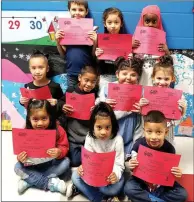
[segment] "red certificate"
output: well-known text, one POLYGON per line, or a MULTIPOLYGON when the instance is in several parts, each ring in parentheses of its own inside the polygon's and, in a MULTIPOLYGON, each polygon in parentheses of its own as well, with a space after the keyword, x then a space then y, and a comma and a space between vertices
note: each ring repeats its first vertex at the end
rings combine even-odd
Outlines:
POLYGON ((82 147, 81 157, 82 159, 82 164, 84 172, 84 174, 82 178, 87 184, 96 187, 107 186, 108 184, 107 180, 108 176, 112 173, 115 157, 116 152, 100 153, 91 152, 82 147))
POLYGON ((181 99, 182 95, 182 91, 180 90, 173 89, 169 88, 164 88, 156 87, 144 86, 144 97, 149 100, 149 104, 145 106, 142 107, 142 114, 145 115, 150 111, 153 110, 158 110, 162 112, 165 116, 166 118, 171 119, 175 119, 179 120, 181 117, 181 112, 179 108, 178 107, 178 100, 181 99))
POLYGON ((135 176, 150 183, 167 186, 173 186, 175 179, 174 175, 171 172, 172 167, 178 167, 181 155, 172 154, 158 151, 150 149, 141 145, 139 147, 137 159, 139 163, 139 165, 134 169, 133 174, 135 176))
POLYGON ((98 57, 98 59, 103 60, 111 60, 113 61, 117 59, 117 57, 122 56, 126 58, 127 59, 129 54, 132 52, 132 35, 128 34, 98 34, 98 47, 102 49, 104 51, 103 54, 98 57))
POLYGON ((158 51, 158 46, 160 43, 165 44, 166 42, 166 32, 163 31, 155 28, 149 27, 147 27, 137 26, 134 34, 133 38, 140 41, 140 43, 141 43, 139 47, 134 49, 133 52, 136 53, 140 53, 156 55, 161 56, 165 54, 165 52, 162 52, 158 51))
POLYGON ((82 95, 74 93, 68 93, 67 91, 66 96, 66 104, 70 105, 72 106, 74 111, 72 111, 74 112, 70 115, 67 116, 72 117, 78 119, 84 120, 88 120, 90 119, 91 109, 95 104, 95 97, 93 93, 89 94, 82 95))
POLYGON ((22 95, 22 97, 25 97, 31 99, 31 98, 39 100, 42 100, 51 99, 52 97, 50 90, 48 86, 46 86, 36 89, 33 90, 25 88, 20 88, 20 91, 22 95))
POLYGON ((117 103, 115 106, 114 110, 126 111, 130 111, 135 109, 137 109, 132 106, 136 103, 139 102, 140 99, 142 94, 142 86, 140 85, 121 84, 113 83, 109 83, 108 86, 108 98, 111 99, 115 99, 117 103))
POLYGON ((43 130, 27 129, 23 129, 13 128, 12 130, 13 146, 14 154, 18 154, 24 151, 27 152, 28 157, 37 158, 51 157, 46 153, 48 149, 54 148, 56 143, 56 130, 43 130))
POLYGON ((89 18, 83 18, 79 19, 71 18, 59 18, 58 22, 59 24, 59 29, 64 31, 64 38, 60 40, 60 45, 93 45, 93 44, 92 40, 88 37, 88 32, 93 30, 93 19, 89 18))

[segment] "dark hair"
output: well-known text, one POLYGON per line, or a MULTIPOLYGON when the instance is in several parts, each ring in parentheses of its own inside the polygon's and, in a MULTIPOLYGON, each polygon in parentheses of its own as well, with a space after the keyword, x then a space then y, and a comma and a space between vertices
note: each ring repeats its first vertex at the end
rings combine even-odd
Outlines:
MULTIPOLYGON (((121 34, 122 34, 126 33, 124 21, 123 15, 121 11, 117 8, 111 7, 112 8, 108 8, 104 10, 103 15, 103 22, 105 25, 106 20, 110 14, 117 14, 121 21, 122 26, 119 32, 121 34)), ((104 25, 104 33, 108 33, 108 31, 106 27, 104 25)))
POLYGON ((134 71, 139 75, 137 76, 141 77, 143 69, 143 60, 142 60, 138 58, 134 57, 130 60, 126 59, 123 57, 118 57, 115 61, 115 63, 114 63, 116 67, 118 72, 122 71, 120 70, 125 70, 129 68, 133 69, 133 71, 134 71))
POLYGON ((99 72, 98 69, 92 66, 88 65, 84 66, 81 70, 80 74, 83 75, 86 73, 90 73, 96 75, 98 77, 99 76, 99 72))
POLYGON ((159 59, 159 62, 155 64, 153 69, 152 78, 155 76, 156 72, 160 70, 162 68, 167 70, 171 72, 173 78, 175 78, 175 76, 173 64, 174 64, 173 62, 173 58, 169 55, 163 55, 165 56, 161 56, 159 59))
POLYGON ((163 113, 159 111, 155 110, 151 110, 153 111, 150 111, 146 114, 148 115, 143 116, 144 124, 148 122, 153 123, 165 123, 166 127, 167 125, 167 121, 163 113))
POLYGON ((30 59, 34 58, 38 58, 39 57, 43 58, 46 62, 48 65, 48 62, 49 54, 46 54, 38 50, 34 49, 30 57, 30 59))
POLYGON ((87 11, 88 9, 88 2, 84 0, 69 0, 68 3, 68 10, 70 10, 72 2, 73 3, 74 3, 78 5, 83 5, 87 11))
POLYGON ((97 119, 97 116, 108 117, 112 118, 111 119, 112 129, 112 134, 111 139, 113 139, 117 134, 119 127, 116 117, 112 108, 108 104, 104 102, 101 102, 95 106, 91 114, 90 120, 89 135, 94 138, 96 138, 94 134, 94 125, 97 119))
POLYGON ((44 108, 47 112, 48 113, 50 122, 48 128, 46 129, 56 129, 56 119, 54 111, 53 112, 54 108, 51 105, 47 100, 36 100, 30 99, 27 107, 26 125, 26 129, 33 129, 30 120, 31 112, 32 114, 31 110, 38 109, 42 109, 44 108))

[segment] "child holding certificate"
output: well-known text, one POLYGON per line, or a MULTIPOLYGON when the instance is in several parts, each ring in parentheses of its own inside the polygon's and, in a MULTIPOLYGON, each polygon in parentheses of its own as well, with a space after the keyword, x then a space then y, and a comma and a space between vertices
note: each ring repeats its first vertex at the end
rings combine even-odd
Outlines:
POLYGON ((56 120, 53 115, 53 109, 49 102, 45 100, 30 100, 28 104, 27 110, 26 125, 26 129, 43 130, 52 129, 56 129, 56 146, 47 150, 47 153, 50 157, 44 159, 40 159, 43 161, 39 164, 35 164, 38 162, 38 159, 28 158, 28 154, 24 151, 17 155, 17 159, 18 161, 15 166, 15 171, 17 175, 21 177, 21 179, 18 184, 18 193, 21 194, 30 187, 35 187, 39 189, 45 190, 49 190, 53 192, 59 192, 65 195, 66 191, 66 183, 57 177, 63 174, 68 170, 70 166, 70 160, 66 157, 69 149, 69 144, 67 138, 66 132, 64 130, 60 125, 56 125, 56 120), (35 162, 30 164, 29 162, 35 162), (33 161, 28 161, 31 159, 33 161))
MULTIPOLYGON (((130 154, 133 144, 137 138, 138 139, 143 134, 143 130, 142 126, 141 115, 138 113, 140 109, 139 103, 137 103, 133 106, 137 109, 133 111, 114 111, 119 125, 119 130, 118 134, 122 136, 124 141, 125 159, 126 160, 130 154)), ((117 67, 116 76, 118 80, 116 83, 129 85, 127 84, 133 85, 138 84, 141 77, 143 61, 142 60, 137 58, 133 58, 130 60, 125 60, 125 58, 121 57, 119 57, 115 62, 115 66, 117 67)), ((103 101, 109 104, 113 109, 116 104, 116 103, 115 99, 108 99, 108 86, 107 84, 102 87, 102 88, 99 94, 99 98, 95 102, 102 101, 103 101)))
MULTIPOLYGON (((70 145, 69 156, 71 161, 71 165, 74 166, 79 166, 81 163, 81 148, 84 144, 85 140, 85 138, 89 130, 89 120, 81 120, 76 118, 68 117, 67 116, 66 123, 66 130, 67 132, 70 145)), ((78 77, 79 83, 74 87, 69 87, 66 92, 71 93, 79 94, 82 95, 91 94, 95 94, 95 98, 97 95, 96 88, 95 88, 98 81, 98 72, 95 67, 89 66, 84 66, 86 67, 82 68, 81 72, 78 77)), ((71 115, 73 111, 74 110, 72 106, 66 103, 66 95, 64 95, 60 100, 58 104, 58 109, 64 114, 62 115, 65 119, 65 116, 71 115)), ((86 103, 81 103, 84 104, 86 103)))
MULTIPOLYGON (((78 75, 80 72, 82 67, 93 64, 93 55, 96 48, 97 35, 96 32, 91 30, 88 34, 88 36, 93 42, 93 48, 92 46, 82 45, 76 45, 60 46, 59 42, 61 38, 65 37, 65 35, 64 31, 60 30, 58 30, 55 35, 56 40, 57 44, 57 48, 61 56, 65 58, 66 64, 67 77, 68 87, 74 87, 78 82, 78 75)), ((76 18, 77 19, 82 18, 86 18, 86 17, 88 13, 88 5, 87 1, 84 1, 78 0, 76 1, 68 1, 68 9, 72 18, 76 18)))
MULTIPOLYGON (((138 165, 137 156, 140 144, 151 149, 159 151, 168 153, 175 154, 175 148, 164 138, 168 135, 167 121, 162 112, 156 111, 150 111, 144 118, 144 137, 138 139, 133 147, 132 152, 132 157, 127 164, 132 172, 138 165)), ((187 193, 185 189, 179 184, 175 181, 172 187, 149 183, 139 178, 132 176, 126 183, 124 189, 125 193, 132 202, 148 201, 167 202, 182 202, 186 201, 187 193)), ((180 178, 182 176, 182 172, 180 168, 176 166, 171 168, 171 172, 176 178, 180 178)))
POLYGON ((121 191, 123 187, 124 183, 123 170, 124 172, 124 154, 123 141, 122 137, 117 135, 118 129, 118 124, 114 113, 112 109, 108 104, 102 102, 95 106, 92 112, 90 119, 90 128, 89 133, 86 137, 85 143, 84 147, 90 152, 103 153, 109 152, 116 151, 116 154, 112 172, 107 178, 107 186, 97 187, 90 186, 90 185, 83 181, 82 176, 84 175, 84 171, 82 165, 78 167, 77 171, 73 171, 72 180, 74 184, 89 200, 94 202, 107 201, 119 201, 117 197, 121 191))
MULTIPOLYGON (((137 26, 148 27, 150 27, 158 29, 162 31, 163 31, 162 20, 161 16, 160 9, 158 6, 154 5, 151 5, 144 8, 143 8, 140 19, 137 26)), ((153 66, 157 60, 159 56, 147 54, 141 54, 137 53, 139 54, 135 54, 135 57, 139 57, 142 59, 144 59, 144 62, 142 76, 140 80, 140 84, 146 86, 152 86, 152 82, 151 75, 153 70, 153 66)), ((167 44, 158 44, 158 51, 162 52, 167 55, 169 55, 170 54, 167 44)), ((140 46, 141 46, 140 42, 139 41, 134 39, 133 42, 133 48, 134 50, 140 46)))

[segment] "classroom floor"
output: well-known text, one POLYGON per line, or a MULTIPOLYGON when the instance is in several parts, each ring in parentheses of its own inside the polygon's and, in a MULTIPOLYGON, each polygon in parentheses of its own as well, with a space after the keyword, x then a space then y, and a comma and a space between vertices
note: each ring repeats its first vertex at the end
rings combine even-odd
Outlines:
MULTIPOLYGON (((28 189, 23 195, 18 195, 17 188, 17 184, 19 179, 14 172, 14 166, 16 162, 16 157, 13 153, 12 140, 12 136, 11 132, 6 131, 3 131, 2 134, 2 201, 67 201, 67 198, 59 193, 52 193, 48 191, 47 192, 33 188, 28 189)), ((194 174, 193 172, 194 168, 193 166, 194 150, 194 140, 193 138, 181 137, 176 137, 175 140, 175 146, 177 153, 178 154, 182 154, 180 165, 180 166, 185 174, 194 174)), ((75 197, 74 197, 72 201, 89 201, 84 197, 85 196, 79 195, 75 197)))

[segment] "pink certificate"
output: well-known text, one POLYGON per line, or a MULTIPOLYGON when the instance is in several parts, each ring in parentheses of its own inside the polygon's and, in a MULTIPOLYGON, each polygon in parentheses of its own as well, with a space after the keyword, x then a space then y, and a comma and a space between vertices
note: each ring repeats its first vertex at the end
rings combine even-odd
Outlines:
POLYGON ((71 18, 59 18, 58 22, 59 24, 59 29, 64 31, 64 38, 60 40, 60 45, 93 45, 93 41, 88 37, 88 32, 93 30, 93 19, 89 18, 83 18, 79 19, 71 18))
POLYGON ((160 43, 165 44, 166 42, 166 32, 163 31, 155 28, 149 27, 137 26, 134 34, 133 38, 140 41, 141 45, 133 50, 134 53, 140 53, 156 55, 161 56, 165 54, 166 53, 162 52, 158 51, 158 46, 160 43))
POLYGON ((128 34, 98 34, 98 47, 102 49, 103 49, 104 53, 98 57, 98 59, 103 60, 111 60, 113 61, 117 59, 117 57, 123 56, 124 57, 127 59, 129 54, 132 52, 132 35, 128 34))

